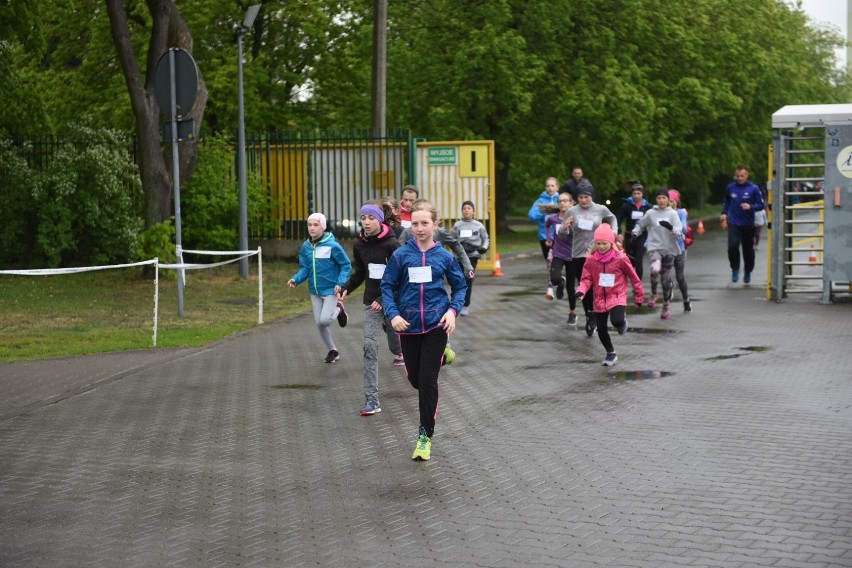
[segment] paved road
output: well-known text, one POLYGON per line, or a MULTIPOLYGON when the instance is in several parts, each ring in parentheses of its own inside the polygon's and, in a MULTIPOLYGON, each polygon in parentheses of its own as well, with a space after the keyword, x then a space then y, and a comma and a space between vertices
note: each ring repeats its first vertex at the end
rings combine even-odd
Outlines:
MULTIPOLYGON (((670 322, 659 319, 659 309, 630 315, 631 332, 615 339, 620 361, 613 369, 599 365, 604 353, 597 339, 566 327, 567 303, 544 300, 543 263, 536 254, 502 259, 505 278, 477 277, 472 316, 463 319, 453 340, 458 362, 442 372, 440 414, 430 463, 410 461, 417 424, 416 395, 386 351, 381 380, 382 414, 362 418, 361 314, 353 305, 350 327, 333 331, 342 351, 340 363, 328 366, 310 315, 270 324, 201 349, 149 351, 0 366, 0 566, 29 567, 60 566, 418 566, 422 567, 597 566, 852 566, 852 302, 821 306, 817 297, 795 297, 783 304, 767 303, 761 287, 729 286, 722 234, 708 233, 691 249, 688 269, 695 312, 683 315, 679 303, 670 322)), ((765 282, 765 258, 760 259, 755 282, 765 282)))

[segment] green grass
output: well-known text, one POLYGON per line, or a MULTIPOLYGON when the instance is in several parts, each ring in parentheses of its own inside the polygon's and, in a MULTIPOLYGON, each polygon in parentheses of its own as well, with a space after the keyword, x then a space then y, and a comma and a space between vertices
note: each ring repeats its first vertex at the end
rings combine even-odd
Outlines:
MULTIPOLYGON (((30 360, 152 347, 154 304, 154 280, 143 279, 140 268, 133 268, 50 276, 22 276, 0 275, 0 362, 30 360)), ((187 282, 184 292, 184 318, 177 315, 177 280, 164 276, 174 271, 160 271, 159 300, 158 347, 187 347, 200 346, 257 325, 258 315, 258 291, 257 264, 252 262, 249 280, 240 280, 236 263, 213 269, 187 271, 187 282)), ((298 267, 292 263, 265 261, 263 267, 264 323, 310 310, 310 302, 306 283, 293 290, 285 284, 298 267)))

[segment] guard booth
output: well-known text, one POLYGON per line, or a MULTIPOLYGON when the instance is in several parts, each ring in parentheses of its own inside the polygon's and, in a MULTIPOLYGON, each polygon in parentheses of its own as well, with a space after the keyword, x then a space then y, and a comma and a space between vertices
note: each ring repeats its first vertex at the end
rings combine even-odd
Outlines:
POLYGON ((770 267, 769 298, 779 302, 790 294, 814 294, 824 303, 831 303, 836 296, 852 294, 852 104, 831 104, 827 105, 790 105, 782 108, 772 115, 773 145, 770 150, 771 176, 769 184, 770 267))

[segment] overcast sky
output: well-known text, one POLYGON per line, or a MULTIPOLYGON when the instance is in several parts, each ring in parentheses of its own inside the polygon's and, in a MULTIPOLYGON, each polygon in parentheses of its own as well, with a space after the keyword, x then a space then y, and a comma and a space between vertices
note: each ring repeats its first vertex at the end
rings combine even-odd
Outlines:
MULTIPOLYGON (((815 23, 824 24, 831 24, 838 28, 842 36, 847 36, 847 0, 801 0, 802 7, 805 12, 815 23)), ((845 66, 846 60, 846 49, 839 49, 837 55, 841 67, 845 66)))

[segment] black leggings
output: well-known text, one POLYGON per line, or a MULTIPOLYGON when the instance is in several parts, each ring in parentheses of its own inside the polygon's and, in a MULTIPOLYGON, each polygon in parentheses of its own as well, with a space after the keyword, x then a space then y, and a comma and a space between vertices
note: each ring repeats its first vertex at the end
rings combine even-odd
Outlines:
POLYGON ((441 360, 448 341, 448 337, 445 331, 440 328, 424 334, 401 335, 401 343, 408 379, 412 386, 419 391, 419 406, 420 424, 426 431, 427 436, 432 437, 435 427, 439 395, 438 386, 438 377, 441 366, 441 360))
MULTIPOLYGON (((467 276, 465 276, 465 280, 467 285, 467 289, 465 297, 464 306, 467 307, 470 305, 471 301, 473 283, 474 279, 467 276)), ((469 258, 472 268, 475 270, 477 266, 479 258, 469 258)))
POLYGON ((554 256, 551 261, 550 268, 550 282, 554 285, 558 285, 564 267, 566 278, 566 290, 568 297, 570 310, 574 311, 576 307, 575 287, 576 276, 574 272, 572 261, 568 261, 554 256))
MULTIPOLYGON (((582 298, 582 302, 587 318, 593 313, 593 288, 591 286, 582 298)), ((572 261, 573 271, 577 278, 581 278, 586 257, 575 257, 572 261)))
POLYGON ((611 340, 607 326, 608 319, 616 329, 623 324, 626 318, 626 306, 616 306, 608 312, 595 312, 598 336, 607 353, 614 353, 614 347, 611 340))

